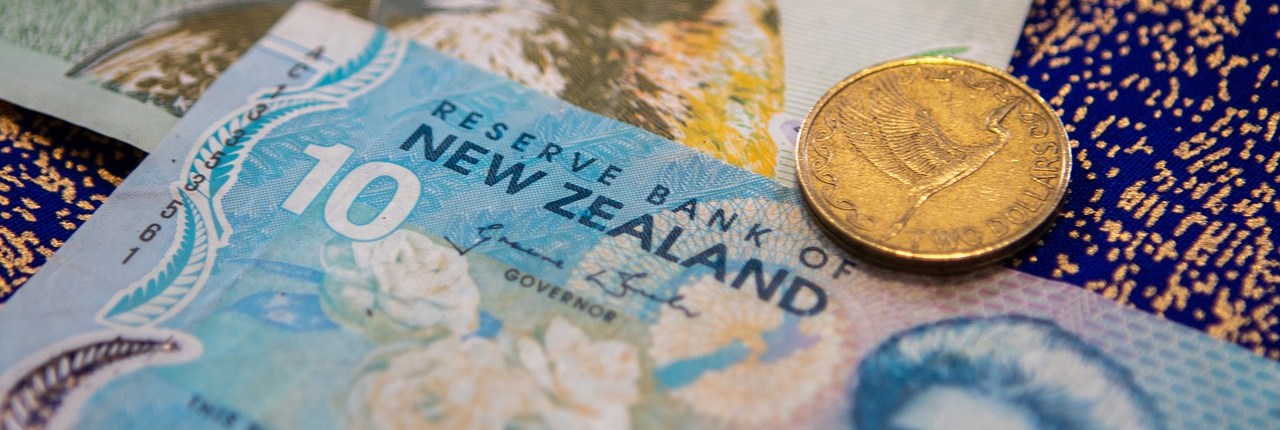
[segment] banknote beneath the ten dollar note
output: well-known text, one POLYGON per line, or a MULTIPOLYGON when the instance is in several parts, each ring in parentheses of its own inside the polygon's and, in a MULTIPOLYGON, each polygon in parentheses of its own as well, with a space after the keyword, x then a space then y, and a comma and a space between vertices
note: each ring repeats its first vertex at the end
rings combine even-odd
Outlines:
POLYGON ((300 4, 218 80, 148 159, 0 314, 0 423, 8 427, 169 428, 620 428, 719 427, 988 428, 1271 428, 1280 423, 1276 403, 1280 365, 1203 334, 1120 306, 1082 289, 999 268, 963 278, 916 278, 868 269, 831 245, 807 216, 796 191, 645 131, 578 108, 408 41, 354 17, 314 4, 300 4))
MULTIPOLYGON (((759 174, 790 176, 790 139, 785 138, 788 121, 797 123, 822 90, 857 68, 897 56, 927 52, 951 53, 1002 66, 1008 58, 1027 9, 1026 1, 987 1, 941 8, 881 1, 851 3, 829 0, 804 2, 765 0, 665 1, 591 0, 332 0, 325 2, 388 27, 393 32, 586 109, 674 140, 759 174), (793 115, 784 115, 784 87, 792 86, 812 97, 793 115), (784 50, 795 54, 784 72, 784 50)), ((291 0, 126 0, 111 2, 40 2, 0 0, 0 98, 72 121, 150 151, 214 80, 285 13, 291 0)), ((796 98, 787 93, 787 103, 794 105, 796 98)))
MULTIPOLYGON (((392 31, 576 105, 708 152, 733 164, 764 174, 773 174, 776 150, 767 125, 770 117, 782 111, 783 68, 777 9, 773 0, 718 0, 692 3, 668 0, 651 2, 580 0, 567 1, 529 0, 331 0, 326 2, 384 25, 392 31)), ((12 65, 0 69, 0 97, 101 131, 149 151, 183 114, 199 99, 204 90, 278 20, 293 2, 284 0, 128 0, 116 2, 39 2, 0 0, 0 56, 12 65)))

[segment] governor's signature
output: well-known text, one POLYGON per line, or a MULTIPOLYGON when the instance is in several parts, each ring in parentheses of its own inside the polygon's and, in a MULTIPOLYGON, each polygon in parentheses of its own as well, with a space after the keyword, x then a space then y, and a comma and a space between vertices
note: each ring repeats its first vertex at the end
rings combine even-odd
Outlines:
POLYGON ((631 280, 647 278, 648 274, 644 272, 636 273, 616 271, 618 281, 614 287, 610 287, 604 277, 608 270, 602 270, 585 276, 585 280, 595 285, 607 294, 614 297, 622 298, 632 294, 642 297, 654 302, 660 303, 682 312, 686 317, 691 318, 697 317, 701 314, 691 310, 681 303, 685 298, 682 294, 677 294, 664 298, 654 293, 632 285, 631 280))
POLYGON ((499 223, 496 223, 477 228, 477 233, 478 239, 468 246, 464 248, 460 246, 447 236, 442 237, 461 255, 465 255, 479 246, 489 242, 496 240, 495 243, 500 244, 523 254, 533 257, 550 264, 560 269, 564 269, 564 260, 551 257, 533 248, 521 244, 519 241, 513 240, 504 235, 496 237, 492 236, 493 232, 503 229, 504 225, 499 223))

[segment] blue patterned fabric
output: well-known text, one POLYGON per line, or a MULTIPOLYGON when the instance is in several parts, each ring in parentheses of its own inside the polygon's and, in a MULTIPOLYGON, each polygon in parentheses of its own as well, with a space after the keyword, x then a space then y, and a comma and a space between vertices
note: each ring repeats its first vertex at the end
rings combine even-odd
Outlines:
POLYGON ((125 177, 145 157, 144 153, 130 146, 44 115, 0 102, 0 304, 5 301, 34 274, 37 270, 108 197, 125 177))
MULTIPOLYGON (((1075 284, 1121 303, 1194 327, 1273 359, 1280 359, 1280 255, 1275 224, 1280 221, 1280 148, 1277 139, 1280 114, 1280 1, 1100 2, 1036 0, 1010 68, 1056 107, 1074 141, 1076 161, 1071 193, 1055 228, 1037 245, 1008 264, 1018 270, 1075 284)), ((144 155, 130 147, 35 113, 0 103, 0 303, 9 297, 103 201, 144 155)))
POLYGON ((1076 284, 1114 300, 1199 329, 1273 359, 1280 359, 1280 253, 1276 248, 1280 223, 1278 122, 1280 118, 1280 5, 1276 2, 1077 2, 1036 0, 1010 68, 1056 107, 1073 142, 1076 160, 1068 200, 1054 230, 1011 265, 1029 273, 1076 284))

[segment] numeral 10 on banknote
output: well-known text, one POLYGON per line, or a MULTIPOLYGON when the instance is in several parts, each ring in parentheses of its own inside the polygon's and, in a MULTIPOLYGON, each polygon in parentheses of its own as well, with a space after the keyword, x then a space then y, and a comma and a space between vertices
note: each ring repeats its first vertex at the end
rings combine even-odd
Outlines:
MULTIPOLYGON (((243 117, 248 120, 247 124, 229 131, 229 136, 222 141, 223 148, 235 148, 241 144, 246 135, 245 129, 256 125, 271 108, 265 103, 256 103, 243 117)), ((354 238, 359 238, 360 231, 375 231, 383 224, 357 226, 349 222, 345 215, 346 210, 359 192, 367 182, 354 188, 354 192, 342 210, 342 221, 347 221, 346 225, 330 223, 336 230, 354 238)), ((201 187, 209 179, 209 175, 196 171, 194 166, 190 175, 179 192, 184 191, 201 194, 201 187)), ((200 164, 205 168, 205 172, 210 173, 221 165, 226 160, 227 154, 222 149, 208 154, 200 164)), ((285 72, 289 79, 298 79, 315 70, 311 66, 303 62, 297 62, 285 72)), ((158 213, 162 219, 172 219, 184 204, 182 200, 173 199, 158 213)), ((151 242, 163 227, 158 223, 151 223, 139 233, 138 240, 144 243, 151 242)), ((332 147, 338 151, 345 149, 345 154, 327 174, 331 177, 351 153, 350 147, 332 147)), ((322 60, 324 49, 322 45, 306 53, 306 58, 316 61, 322 60)), ((276 86, 273 92, 265 95, 264 101, 274 99, 282 94, 288 85, 281 83, 276 86)), ((140 245, 130 248, 121 262, 122 265, 127 264, 141 249, 140 245)), ((314 198, 320 189, 316 188, 304 202, 295 202, 292 194, 288 203, 301 204, 303 209, 314 198)), ((317 174, 326 173, 317 166, 317 170, 311 171, 302 183, 305 184, 317 174)), ((324 148, 316 147, 317 152, 313 155, 311 147, 307 149, 307 154, 319 158, 324 148)), ((382 175, 372 175, 367 179, 371 181, 382 175)), ((418 187, 399 187, 398 190, 405 189, 418 189, 418 187)), ((320 183, 320 188, 328 181, 326 176, 326 182, 320 183)), ((378 237, 386 233, 384 232, 372 237, 378 237)), ((359 173, 368 173, 367 169, 359 173)), ((417 180, 410 174, 410 179, 417 180)), ((391 225, 399 225, 399 221, 391 225)), ((286 205, 286 209, 293 207, 286 205)), ((323 154, 334 153, 330 151, 323 154)), ((299 208, 295 213, 301 212, 299 208)), ((303 194, 297 197, 302 198, 303 194)), ((416 201, 416 196, 412 200, 416 201)))
MULTIPOLYGON (((398 227, 412 213, 421 193, 421 184, 417 176, 403 166, 385 162, 368 162, 357 167, 341 179, 325 204, 324 217, 327 224, 337 232, 354 240, 371 240, 384 236, 398 227), (382 176, 396 181, 396 190, 394 196, 367 224, 357 224, 349 218, 349 210, 361 192, 374 181, 382 176)), ((309 171, 282 204, 282 208, 296 214, 301 214, 331 180, 352 154, 354 150, 349 146, 338 144, 329 147, 310 145, 304 149, 304 153, 318 160, 317 164, 309 171)))

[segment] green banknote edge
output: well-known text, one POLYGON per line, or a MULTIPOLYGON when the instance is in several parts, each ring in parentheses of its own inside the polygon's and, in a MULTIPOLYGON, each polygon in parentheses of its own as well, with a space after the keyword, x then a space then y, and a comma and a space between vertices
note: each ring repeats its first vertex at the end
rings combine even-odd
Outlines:
POLYGON ((5 66, 0 68, 0 99, 68 121, 130 144, 149 153, 159 144, 166 133, 176 124, 179 119, 159 109, 123 95, 102 88, 90 81, 69 78, 64 73, 72 67, 67 62, 0 40, 0 58, 4 58, 5 66))

